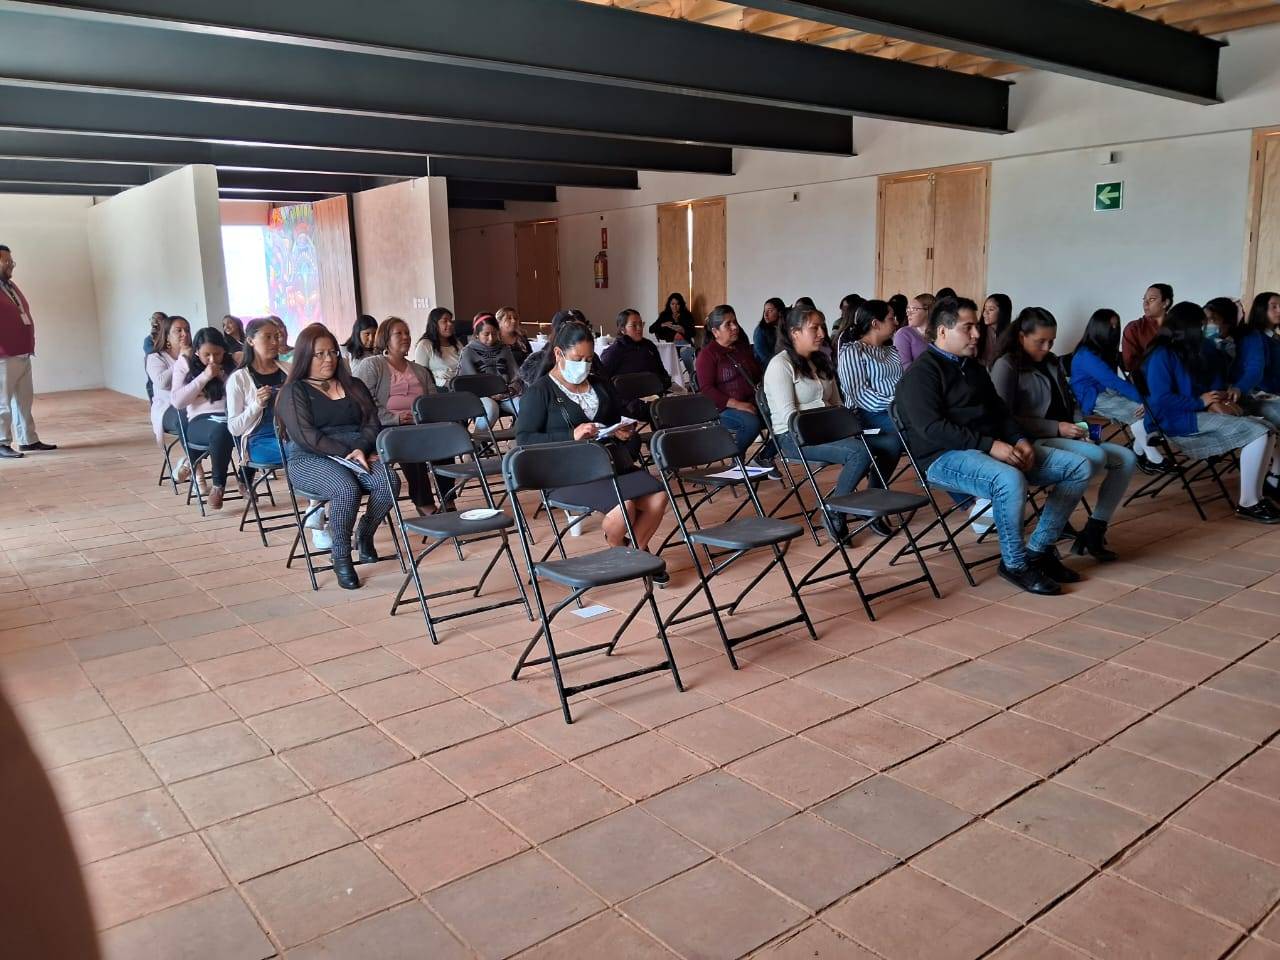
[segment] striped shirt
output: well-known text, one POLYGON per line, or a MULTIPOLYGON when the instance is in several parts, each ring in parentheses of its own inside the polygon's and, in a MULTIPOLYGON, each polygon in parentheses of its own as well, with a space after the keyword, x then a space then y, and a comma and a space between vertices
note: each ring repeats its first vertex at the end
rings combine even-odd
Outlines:
POLYGON ((903 363, 897 350, 892 344, 876 347, 857 340, 842 345, 839 355, 838 373, 841 390, 847 406, 868 411, 885 411, 893 400, 897 385, 903 374, 903 363))

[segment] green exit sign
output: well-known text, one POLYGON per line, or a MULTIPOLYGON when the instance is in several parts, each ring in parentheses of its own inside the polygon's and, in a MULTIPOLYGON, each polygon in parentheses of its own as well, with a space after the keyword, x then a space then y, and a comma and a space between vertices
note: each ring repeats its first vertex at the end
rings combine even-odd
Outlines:
POLYGON ((1095 184, 1094 197, 1094 212, 1118 211, 1123 208, 1123 181, 1115 182, 1101 183, 1095 184))

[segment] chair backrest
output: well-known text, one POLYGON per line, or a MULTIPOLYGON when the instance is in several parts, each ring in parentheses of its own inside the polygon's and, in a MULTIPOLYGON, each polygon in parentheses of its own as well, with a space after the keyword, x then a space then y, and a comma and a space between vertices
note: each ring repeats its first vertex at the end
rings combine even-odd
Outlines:
POLYGON ((656 464, 662 471, 677 471, 722 462, 728 460, 739 463, 736 441, 728 430, 716 423, 663 429, 655 433, 651 440, 651 449, 656 464))
POLYGON ((456 392, 471 393, 478 397, 489 397, 507 393, 510 389, 503 377, 493 374, 474 374, 470 375, 457 375, 452 382, 452 389, 456 392))
POLYGON ((420 396, 414 401, 413 410, 415 421, 420 424, 449 423, 462 424, 484 416, 484 408, 477 394, 465 392, 444 392, 420 396))
POLYGON ((457 423, 444 422, 385 428, 378 434, 377 447, 380 458, 387 464, 421 464, 463 456, 475 456, 470 435, 465 427, 457 423))
POLYGON ((861 421, 855 412, 843 406, 829 406, 815 409, 797 411, 790 418, 789 427, 799 445, 803 447, 836 442, 844 439, 861 436, 862 430, 861 421))
POLYGON ((503 478, 511 494, 525 490, 543 490, 589 482, 614 477, 614 467, 608 452, 599 444, 586 441, 566 441, 556 443, 538 444, 514 448, 505 455, 503 461, 503 478))
POLYGON ((626 404, 647 396, 660 395, 664 392, 663 383, 660 377, 650 371, 641 371, 621 374, 613 379, 612 386, 620 402, 626 404))
POLYGON ((710 398, 700 393, 669 395, 653 404, 650 411, 654 428, 658 430, 685 427, 719 422, 719 412, 710 398))

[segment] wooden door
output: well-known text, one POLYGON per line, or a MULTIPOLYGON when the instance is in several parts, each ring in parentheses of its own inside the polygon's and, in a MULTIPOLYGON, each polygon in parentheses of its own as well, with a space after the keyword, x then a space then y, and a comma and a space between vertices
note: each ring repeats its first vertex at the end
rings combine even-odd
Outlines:
POLYGON ((348 195, 340 195, 312 203, 315 224, 314 243, 319 268, 318 272, 321 314, 326 325, 343 341, 349 337, 359 311, 355 273, 355 265, 348 195))
POLYGON ((877 294, 883 299, 900 292, 910 298, 919 293, 933 290, 930 252, 933 242, 933 178, 929 173, 885 178, 880 179, 878 211, 878 261, 877 294))
POLYGON ((650 323, 665 306, 670 295, 677 292, 685 297, 687 303, 690 299, 690 217, 688 204, 662 204, 657 207, 658 243, 658 292, 662 300, 653 316, 646 318, 650 323))
POLYGON ((985 294, 989 166, 983 165, 938 171, 934 176, 934 198, 931 290, 949 286, 961 296, 980 302, 985 294))
POLYGON ((1280 128, 1255 133, 1254 161, 1252 173, 1254 182, 1248 236, 1249 249, 1246 262, 1245 304, 1249 304, 1258 292, 1280 290, 1280 128))
POLYGON ((553 220, 523 222, 516 225, 516 306, 523 322, 547 323, 560 308, 558 249, 558 221, 553 220))
POLYGON ((726 230, 726 200, 722 197, 692 203, 691 295, 688 302, 696 326, 700 327, 711 309, 725 302, 727 295, 726 230))

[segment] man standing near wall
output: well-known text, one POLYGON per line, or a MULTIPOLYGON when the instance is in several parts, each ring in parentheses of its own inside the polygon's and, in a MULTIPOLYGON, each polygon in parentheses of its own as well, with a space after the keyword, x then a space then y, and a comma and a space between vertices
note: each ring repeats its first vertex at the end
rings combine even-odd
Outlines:
POLYGON ((10 248, 0 243, 0 458, 22 458, 24 451, 45 451, 57 449, 55 445, 43 443, 39 440, 32 412, 33 390, 31 359, 34 349, 34 329, 30 309, 25 297, 12 281, 15 264, 10 248), (12 445, 15 429, 20 448, 16 450, 12 445))

